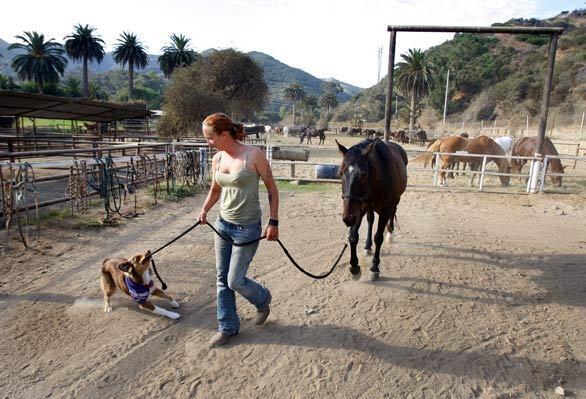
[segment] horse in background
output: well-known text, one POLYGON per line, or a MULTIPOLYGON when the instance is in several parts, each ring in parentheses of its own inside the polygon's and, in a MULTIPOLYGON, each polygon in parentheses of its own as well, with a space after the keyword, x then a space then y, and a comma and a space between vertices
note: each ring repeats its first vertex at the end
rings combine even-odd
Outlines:
POLYGON ((422 130, 421 130, 416 133, 416 136, 419 141, 421 147, 425 146, 425 144, 427 140, 427 136, 426 131, 422 130))
POLYGON ((370 270, 372 281, 379 279, 380 252, 383 239, 385 225, 391 235, 394 229, 394 222, 398 204, 407 184, 407 155, 403 148, 396 143, 388 142, 376 138, 372 140, 365 140, 349 148, 344 147, 336 140, 338 148, 343 155, 343 159, 340 169, 340 174, 342 179, 343 221, 350 228, 349 235, 349 241, 351 249, 350 271, 354 278, 358 280, 361 271, 356 253, 356 248, 359 237, 358 232, 364 215, 367 215, 368 226, 365 250, 370 253, 372 242, 372 229, 374 221, 374 211, 379 215, 377 230, 374 237, 375 251, 370 270))
MULTIPOLYGON (((468 143, 468 139, 458 136, 448 136, 439 139, 429 146, 426 152, 413 159, 412 162, 422 162, 426 168, 427 167, 427 163, 431 161, 432 168, 435 166, 435 152, 454 153, 458 151, 462 151, 468 143)), ((438 155, 441 162, 441 169, 452 169, 455 163, 462 161, 454 155, 438 155)), ((440 174, 440 185, 447 186, 446 171, 442 171, 440 174)), ((465 159, 463 162, 467 162, 465 159)))
POLYGON ((318 145, 322 145, 325 144, 325 128, 318 129, 312 128, 314 127, 311 127, 307 128, 303 128, 301 132, 300 133, 300 144, 303 144, 305 138, 306 140, 307 138, 307 143, 308 145, 312 144, 312 137, 319 137, 319 140, 318 145))
MULTIPOLYGON (((462 149, 470 154, 486 154, 503 156, 507 155, 501 146, 492 139, 486 136, 480 136, 469 140, 468 144, 462 149)), ((498 165, 499 173, 510 173, 511 167, 507 158, 491 158, 487 158, 487 163, 491 161, 498 165)), ((466 159, 469 164, 472 171, 478 171, 481 167, 483 160, 481 157, 467 157, 463 154, 460 159, 466 159)), ((510 180, 510 176, 499 176, 502 186, 508 186, 510 180)), ((469 179, 468 185, 472 187, 476 174, 472 173, 469 179)))
MULTIPOLYGON (((537 150, 537 137, 522 137, 515 142, 511 151, 512 156, 519 156, 534 157, 537 150)), ((563 174, 565 168, 561 163, 560 159, 552 158, 548 162, 547 169, 549 172, 554 173, 563 174)), ((548 137, 544 137, 543 145, 542 149, 543 155, 559 155, 557 150, 552 142, 548 137)), ((520 173, 527 160, 522 160, 512 159, 511 164, 514 173, 520 173)), ((561 187, 562 183, 562 176, 550 176, 553 184, 557 187, 561 187)))
POLYGON ((319 138, 318 146, 319 145, 325 145, 325 138, 326 138, 325 134, 326 128, 321 128, 316 130, 316 133, 319 138))
POLYGON ((493 139, 505 152, 505 153, 510 154, 513 144, 514 140, 511 137, 507 136, 500 136, 493 139))
POLYGON ((98 132, 100 127, 99 122, 91 123, 84 122, 84 126, 85 126, 87 132, 99 133, 98 132))

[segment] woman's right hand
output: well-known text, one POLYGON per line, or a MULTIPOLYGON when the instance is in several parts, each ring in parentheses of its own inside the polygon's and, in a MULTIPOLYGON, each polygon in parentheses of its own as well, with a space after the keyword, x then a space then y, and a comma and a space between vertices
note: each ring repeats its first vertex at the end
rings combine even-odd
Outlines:
POLYGON ((207 212, 202 208, 200 211, 198 218, 199 221, 203 224, 207 223, 207 212))

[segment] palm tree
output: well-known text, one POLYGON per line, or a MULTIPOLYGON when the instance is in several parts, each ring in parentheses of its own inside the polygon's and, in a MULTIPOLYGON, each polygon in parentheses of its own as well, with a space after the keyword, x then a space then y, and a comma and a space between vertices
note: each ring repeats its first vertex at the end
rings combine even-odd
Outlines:
POLYGON ((403 61, 397 65, 397 85, 400 92, 406 97, 410 97, 411 101, 409 130, 414 130, 416 107, 416 99, 426 96, 435 85, 435 67, 428 59, 423 51, 419 49, 409 49, 407 54, 401 54, 403 61))
POLYGON ((338 107, 339 103, 336 96, 333 92, 326 92, 321 96, 320 100, 320 104, 323 108, 324 106, 328 112, 333 108, 338 107))
POLYGON ((18 85, 14 82, 13 78, 8 76, 4 76, 0 73, 0 90, 14 90, 18 89, 18 85))
POLYGON ((15 36, 23 43, 14 43, 9 46, 7 50, 19 49, 24 50, 23 54, 16 55, 12 60, 11 66, 16 73, 19 79, 33 81, 36 83, 38 91, 42 94, 46 83, 57 83, 59 80, 59 75, 63 76, 68 60, 63 56, 64 52, 61 44, 58 43, 51 39, 45 42, 44 35, 36 32, 26 32, 22 35, 15 36))
POLYGON ((82 61, 83 75, 83 97, 89 97, 88 71, 88 62, 96 61, 98 64, 102 62, 105 53, 104 48, 104 41, 100 38, 92 34, 97 29, 79 24, 73 28, 75 29, 73 33, 65 37, 65 49, 67 53, 73 60, 82 61))
POLYGON ((129 99, 133 99, 134 79, 134 68, 136 67, 140 69, 144 68, 148 63, 148 57, 144 47, 135 34, 131 33, 123 32, 118 40, 118 43, 113 52, 113 57, 115 62, 122 65, 123 67, 128 63, 129 77, 129 99))
POLYGON ((89 98, 93 100, 100 100, 104 101, 108 100, 108 95, 104 90, 101 85, 97 82, 90 82, 89 85, 89 98))
POLYGON ((300 101, 304 98, 306 94, 302 86, 299 82, 294 82, 289 87, 285 88, 283 93, 285 98, 293 102, 293 125, 295 125, 296 103, 300 101))
POLYGON ((158 59, 159 64, 166 78, 169 78, 175 68, 188 66, 194 62, 200 55, 188 47, 190 39, 181 34, 181 35, 172 34, 170 37, 171 41, 171 45, 162 48, 163 54, 158 59))
POLYGON ((81 83, 77 78, 73 77, 69 77, 64 81, 62 85, 62 89, 66 96, 69 97, 78 98, 82 96, 81 83))

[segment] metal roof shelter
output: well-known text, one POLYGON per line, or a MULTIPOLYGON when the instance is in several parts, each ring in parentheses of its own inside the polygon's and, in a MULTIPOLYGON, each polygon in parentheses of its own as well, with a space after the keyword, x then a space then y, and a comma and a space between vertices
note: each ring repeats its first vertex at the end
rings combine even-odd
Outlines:
MULTIPOLYGON (((390 122, 393 114, 392 103, 396 37, 398 32, 452 32, 456 33, 491 34, 499 33, 504 34, 524 34, 545 35, 550 35, 548 54, 547 68, 545 75, 544 88, 540 112, 540 116, 538 128, 538 139, 536 156, 541 157, 543 142, 545 135, 549 106, 558 36, 562 34, 564 30, 562 27, 521 27, 499 26, 484 27, 462 26, 425 26, 407 25, 395 26, 389 25, 387 29, 390 33, 389 56, 387 81, 386 92, 384 138, 386 142, 390 132, 390 122)), ((531 181, 531 193, 536 192, 537 174, 532 164, 531 181)))
POLYGON ((55 96, 34 94, 0 90, 0 115, 7 116, 36 118, 47 119, 54 119, 88 121, 99 122, 120 120, 127 119, 144 118, 152 115, 151 111, 134 108, 118 104, 84 99, 77 99, 55 96))

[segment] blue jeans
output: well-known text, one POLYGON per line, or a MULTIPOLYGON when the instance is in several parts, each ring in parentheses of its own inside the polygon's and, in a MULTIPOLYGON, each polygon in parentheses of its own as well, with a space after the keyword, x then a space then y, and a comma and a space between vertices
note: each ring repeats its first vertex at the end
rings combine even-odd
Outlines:
MULTIPOLYGON (((242 247, 234 246, 214 233, 217 274, 217 316, 219 324, 219 331, 228 335, 233 335, 239 331, 240 321, 237 314, 235 292, 237 292, 260 310, 267 309, 269 298, 267 289, 255 281, 246 277, 249 265, 255 255, 259 242, 242 247)), ((219 218, 213 226, 223 235, 232 238, 236 244, 258 239, 261 235, 261 222, 244 225, 239 225, 231 223, 219 218)))

